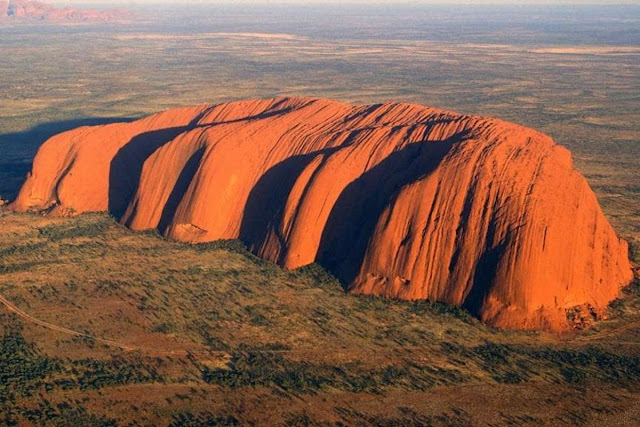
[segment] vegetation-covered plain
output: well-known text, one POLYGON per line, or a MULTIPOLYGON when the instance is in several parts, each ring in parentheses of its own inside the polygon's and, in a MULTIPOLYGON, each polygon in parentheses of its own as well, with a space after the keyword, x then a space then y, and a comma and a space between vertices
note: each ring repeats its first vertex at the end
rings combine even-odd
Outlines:
POLYGON ((345 294, 339 282, 315 264, 290 272, 250 255, 237 240, 190 245, 167 241, 153 232, 131 232, 103 213, 70 218, 55 218, 0 212, 0 318, 0 402, 3 407, 1 422, 11 424, 48 422, 53 425, 123 425, 134 422, 145 425, 230 425, 257 423, 289 425, 380 424, 384 425, 577 424, 637 420, 640 355, 638 348, 640 305, 637 282, 611 307, 609 320, 597 322, 592 328, 561 336, 543 333, 503 331, 488 328, 464 311, 438 303, 397 301, 345 294))
MULTIPOLYGON (((412 303, 346 295, 337 281, 316 265, 286 272, 249 254, 238 241, 191 246, 167 241, 153 232, 132 233, 102 213, 68 219, 0 213, 0 424, 97 425, 431 425, 639 425, 640 287, 636 281, 611 305, 609 318, 566 336, 489 329, 463 310, 427 302, 412 303)), ((587 178, 616 231, 631 243, 631 258, 640 263, 638 84, 637 6, 603 7, 455 8, 428 6, 397 8, 288 8, 257 10, 243 6, 203 10, 163 9, 146 22, 121 25, 0 27, 0 199, 14 199, 39 145, 53 134, 76 127, 134 118, 177 106, 286 95, 306 95, 359 103, 410 102, 510 120, 545 132, 572 151, 577 169, 587 178)))

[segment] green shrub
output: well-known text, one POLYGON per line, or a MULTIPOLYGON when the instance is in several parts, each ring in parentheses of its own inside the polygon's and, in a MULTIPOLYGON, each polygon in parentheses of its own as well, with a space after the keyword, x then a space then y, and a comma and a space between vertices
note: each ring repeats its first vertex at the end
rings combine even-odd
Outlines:
POLYGON ((317 286, 327 287, 342 288, 342 286, 337 278, 331 274, 328 270, 317 264, 313 263, 294 270, 289 273, 295 279, 309 280, 312 283, 317 286))
POLYGON ((215 415, 207 411, 199 412, 195 414, 190 411, 186 410, 185 411, 181 411, 173 416, 173 420, 169 425, 169 427, 196 427, 215 426, 217 427, 238 426, 242 424, 234 417, 229 415, 221 416, 223 415, 215 415))
POLYGON ((588 375, 583 371, 579 369, 571 367, 567 367, 565 368, 561 368, 560 373, 564 378, 566 382, 571 383, 581 383, 585 381, 588 375))
POLYGON ((467 311, 462 308, 456 307, 452 305, 440 302, 421 301, 411 302, 409 308, 410 312, 417 315, 423 315, 428 314, 438 316, 450 316, 469 324, 477 323, 477 319, 474 317, 467 311))
POLYGON ((201 243, 195 244, 188 244, 188 248, 189 247, 197 252, 204 252, 218 250, 223 250, 228 252, 237 253, 245 255, 249 253, 245 245, 240 240, 236 239, 228 240, 218 240, 210 242, 201 243))
POLYGON ((6 331, 0 342, 0 403, 5 403, 21 396, 31 396, 47 378, 62 371, 62 366, 57 360, 41 356, 33 344, 27 342, 22 335, 22 327, 16 320, 14 315, 3 315, 2 321, 6 326, 6 331))
POLYGON ((78 221, 70 223, 65 222, 65 223, 58 225, 52 225, 43 227, 38 230, 40 237, 45 238, 53 242, 57 242, 65 239, 82 238, 96 238, 104 235, 104 234, 115 221, 109 217, 101 216, 94 220, 84 223, 78 221))
POLYGON ((276 353, 256 352, 254 353, 236 353, 226 367, 213 369, 202 367, 202 378, 205 382, 233 388, 244 387, 276 387, 293 393, 314 393, 321 389, 332 388, 355 393, 365 392, 372 393, 380 393, 382 389, 389 387, 398 387, 408 390, 426 390, 437 384, 448 384, 466 382, 469 378, 457 371, 408 362, 401 366, 390 365, 379 368, 364 368, 360 363, 352 363, 341 366, 336 366, 322 363, 318 364, 289 360, 276 353))

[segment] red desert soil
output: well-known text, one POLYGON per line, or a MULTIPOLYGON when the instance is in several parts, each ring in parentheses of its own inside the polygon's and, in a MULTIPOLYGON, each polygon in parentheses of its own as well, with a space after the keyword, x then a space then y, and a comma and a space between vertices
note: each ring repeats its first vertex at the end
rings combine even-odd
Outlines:
POLYGON ((119 9, 99 10, 67 8, 58 8, 44 2, 28 0, 0 0, 0 19, 7 18, 28 18, 46 21, 109 21, 128 17, 128 12, 119 9))
POLYGON ((585 179, 574 169, 570 152, 542 133, 500 120, 454 113, 410 104, 355 106, 328 100, 286 97, 169 110, 134 122, 79 128, 53 137, 40 148, 28 178, 12 208, 19 211, 35 210, 63 214, 108 210, 133 230, 158 228, 168 238, 190 243, 240 238, 254 253, 289 269, 316 262, 337 275, 351 292, 405 299, 428 299, 465 307, 491 325, 508 328, 562 330, 568 328, 567 312, 578 307, 598 314, 632 279, 627 243, 616 236, 585 179))

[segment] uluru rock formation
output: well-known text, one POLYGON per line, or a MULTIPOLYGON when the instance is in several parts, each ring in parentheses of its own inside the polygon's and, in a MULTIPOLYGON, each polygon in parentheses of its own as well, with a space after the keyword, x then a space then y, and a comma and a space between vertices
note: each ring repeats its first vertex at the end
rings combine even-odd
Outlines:
POLYGON ((128 18, 130 14, 126 10, 118 9, 97 10, 91 9, 58 8, 44 2, 32 0, 0 0, 0 19, 15 18, 27 18, 45 21, 108 21, 128 18))
POLYGON ((465 115, 409 104, 354 106, 327 100, 290 97, 173 109, 133 122, 79 128, 53 137, 39 149, 31 173, 11 208, 58 213, 108 211, 135 230, 158 228, 168 238, 190 243, 239 238, 256 254, 289 269, 316 262, 338 276, 349 291, 409 300, 427 299, 463 306, 491 325, 508 328, 561 330, 568 327, 566 312, 579 305, 599 312, 632 280, 627 244, 615 235, 585 179, 573 168, 570 152, 542 133, 496 119, 465 115))

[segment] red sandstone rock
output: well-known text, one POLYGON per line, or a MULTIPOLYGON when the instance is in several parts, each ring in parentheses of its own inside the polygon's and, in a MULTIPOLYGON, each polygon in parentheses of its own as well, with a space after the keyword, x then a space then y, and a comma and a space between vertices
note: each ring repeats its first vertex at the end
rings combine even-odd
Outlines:
POLYGON ((102 11, 88 9, 84 10, 69 8, 57 8, 49 4, 43 2, 31 0, 0 0, 0 18, 27 18, 46 21, 108 21, 127 18, 129 17, 129 12, 123 10, 117 9, 102 10, 102 11))
POLYGON ((8 0, 0 0, 0 19, 5 18, 9 16, 8 14, 9 2, 8 0))
POLYGON ((55 212, 111 211, 132 229, 157 228, 169 238, 189 242, 241 238, 253 252, 288 269, 317 262, 336 274, 352 292, 410 300, 427 299, 465 307, 491 325, 508 328, 561 330, 568 327, 566 312, 579 305, 600 312, 632 278, 626 242, 618 238, 604 216, 586 180, 573 168, 570 153, 539 132, 495 119, 464 115, 410 104, 354 106, 326 100, 299 98, 281 98, 170 110, 136 122, 81 128, 55 136, 42 146, 35 159, 33 169, 12 208, 18 210, 51 210, 55 212))

